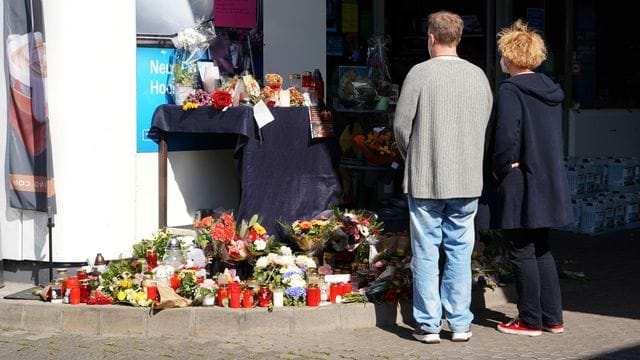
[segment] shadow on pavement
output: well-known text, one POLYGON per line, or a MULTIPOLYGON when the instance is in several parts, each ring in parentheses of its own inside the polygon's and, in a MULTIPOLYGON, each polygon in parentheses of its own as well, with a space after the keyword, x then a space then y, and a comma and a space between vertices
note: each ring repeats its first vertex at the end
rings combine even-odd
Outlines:
POLYGON ((569 273, 584 273, 585 280, 566 278, 561 279, 561 285, 563 297, 563 307, 565 311, 571 311, 634 319, 640 319, 640 307, 637 302, 640 297, 640 235, 640 229, 632 229, 594 236, 590 236, 565 232, 552 232, 551 246, 557 263, 563 265, 569 273))

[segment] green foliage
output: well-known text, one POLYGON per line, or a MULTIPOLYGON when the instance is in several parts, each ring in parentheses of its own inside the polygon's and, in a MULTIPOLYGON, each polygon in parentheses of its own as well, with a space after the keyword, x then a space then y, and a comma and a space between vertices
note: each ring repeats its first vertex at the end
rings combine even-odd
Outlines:
POLYGON ((166 248, 166 246, 171 236, 171 231, 159 230, 153 234, 153 239, 144 239, 137 243, 133 245, 133 254, 134 258, 145 258, 148 250, 155 251, 158 256, 159 261, 163 258, 166 248))
POLYGON ((197 282, 197 277, 195 271, 191 270, 183 270, 178 274, 180 281, 180 286, 176 292, 183 297, 192 300, 198 295, 199 290, 200 286, 197 282))
POLYGON ((197 74, 194 68, 194 64, 175 63, 173 70, 174 72, 174 82, 176 86, 187 86, 194 87, 196 82, 197 76, 196 78, 197 74))

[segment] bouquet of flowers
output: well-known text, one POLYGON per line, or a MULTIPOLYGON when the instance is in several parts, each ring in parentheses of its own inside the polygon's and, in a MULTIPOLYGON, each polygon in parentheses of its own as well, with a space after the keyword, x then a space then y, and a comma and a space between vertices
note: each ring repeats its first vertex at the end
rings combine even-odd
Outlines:
POLYGON ((279 244, 275 239, 275 235, 269 235, 264 227, 260 223, 260 217, 256 214, 254 214, 249 221, 243 220, 240 223, 238 227, 238 238, 244 241, 249 254, 254 258, 264 255, 268 253, 277 251, 279 244))
POLYGON ((400 155, 392 130, 386 127, 377 127, 372 129, 366 136, 362 135, 358 135, 354 136, 354 142, 361 151, 364 157, 370 162, 376 165, 385 166, 400 159, 400 155))
POLYGON ((277 253, 270 253, 257 259, 254 269, 254 276, 259 283, 268 284, 270 288, 280 287, 284 287, 285 305, 299 305, 305 303, 306 293, 306 274, 309 268, 316 268, 316 263, 310 258, 304 255, 295 256, 289 247, 283 245, 277 253))
POLYGON ((335 224, 332 220, 332 210, 321 214, 310 220, 297 220, 290 224, 280 221, 278 223, 287 235, 295 244, 298 248, 306 254, 311 257, 315 255, 317 251, 325 247, 327 242, 330 238, 335 224))
POLYGON ((175 78, 174 85, 186 85, 190 86, 194 85, 197 77, 197 61, 202 58, 209 46, 209 42, 216 37, 215 30, 212 23, 206 22, 204 23, 199 23, 178 32, 176 36, 171 39, 173 44, 176 49, 176 55, 173 69, 175 78))
POLYGON ((336 227, 333 232, 333 246, 336 251, 342 251, 347 250, 352 252, 361 244, 365 242, 369 245, 375 245, 379 240, 380 233, 383 229, 383 223, 379 221, 376 214, 366 210, 342 210, 335 208, 334 213, 336 227))
POLYGON ((116 262, 112 262, 108 264, 107 271, 101 274, 101 285, 97 288, 101 293, 114 299, 115 303, 127 304, 129 305, 146 307, 152 305, 153 301, 148 299, 142 288, 143 274, 128 261, 123 260, 116 262))
POLYGON ((183 105, 182 109, 186 111, 199 108, 201 106, 212 106, 218 109, 223 109, 227 107, 232 105, 232 95, 228 91, 219 89, 214 91, 213 93, 209 93, 202 89, 198 89, 194 92, 189 94, 186 100, 183 105))
POLYGON ((217 216, 208 216, 194 223, 195 228, 198 233, 198 245, 204 249, 206 256, 211 257, 219 256, 223 261, 232 262, 237 262, 246 259, 248 253, 245 241, 239 238, 236 232, 236 223, 232 212, 224 212, 217 216))

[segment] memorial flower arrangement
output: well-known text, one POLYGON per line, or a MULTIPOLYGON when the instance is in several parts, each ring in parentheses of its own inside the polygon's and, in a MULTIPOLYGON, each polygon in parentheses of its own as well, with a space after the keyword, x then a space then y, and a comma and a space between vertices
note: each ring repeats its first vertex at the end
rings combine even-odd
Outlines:
POLYGON ((334 249, 338 251, 346 250, 352 252, 361 244, 365 242, 370 245, 375 245, 379 240, 380 235, 383 228, 383 223, 379 221, 376 214, 366 210, 341 210, 336 208, 334 211, 334 216, 336 227, 333 231, 332 241, 334 249))
POLYGON ((280 243, 276 241, 274 235, 269 235, 266 230, 261 224, 261 220, 258 214, 254 214, 249 221, 243 220, 240 223, 238 227, 238 237, 245 242, 248 251, 252 258, 256 258, 272 252, 277 252, 280 245, 280 243))
POLYGON ((318 267, 312 259, 305 255, 294 255, 289 247, 283 245, 277 253, 270 253, 257 259, 254 269, 254 277, 260 283, 268 284, 271 289, 278 287, 284 287, 284 301, 285 305, 300 305, 305 303, 306 293, 306 274, 308 269, 318 267))
POLYGON ((300 250, 309 256, 314 256, 318 250, 324 248, 331 237, 332 231, 335 225, 332 221, 332 211, 324 212, 315 218, 310 220, 302 219, 296 220, 291 224, 281 221, 277 222, 287 235, 300 250))
POLYGON ((103 294, 112 298, 115 303, 146 307, 151 306, 153 301, 148 299, 142 288, 143 275, 142 272, 129 262, 124 260, 109 263, 107 267, 107 271, 101 274, 101 284, 97 289, 103 294))
POLYGON ((182 107, 183 111, 187 111, 192 109, 196 109, 202 106, 212 106, 218 109, 224 109, 232 105, 232 95, 228 91, 224 90, 218 89, 211 93, 209 93, 202 89, 198 89, 188 95, 187 98, 182 107))
POLYGON ((246 241, 238 236, 236 228, 237 225, 232 212, 225 212, 217 216, 208 216, 194 223, 198 236, 197 241, 199 246, 204 249, 206 256, 211 257, 219 256, 224 262, 238 262, 246 259, 248 255, 248 251, 246 241))
POLYGON ((392 130, 386 127, 375 127, 366 136, 361 134, 354 136, 353 140, 360 150, 365 158, 371 163, 382 166, 391 164, 391 163, 400 159, 400 154, 392 130))
POLYGON ((175 60, 173 64, 173 82, 175 86, 194 86, 197 79, 197 61, 202 58, 209 45, 209 41, 215 38, 215 31, 212 23, 200 23, 186 28, 178 32, 176 36, 171 39, 176 51, 175 60))
POLYGON ((180 283, 179 287, 176 289, 176 293, 183 297, 187 299, 192 300, 198 295, 199 288, 201 287, 197 280, 196 270, 183 269, 179 271, 178 276, 180 283))

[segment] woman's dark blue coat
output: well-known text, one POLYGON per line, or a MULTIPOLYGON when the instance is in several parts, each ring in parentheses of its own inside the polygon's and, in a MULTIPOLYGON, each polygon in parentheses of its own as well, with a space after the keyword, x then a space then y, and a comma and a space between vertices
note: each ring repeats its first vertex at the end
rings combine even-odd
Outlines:
POLYGON ((561 87, 542 73, 519 74, 501 82, 498 89, 495 139, 492 157, 492 169, 497 178, 491 215, 493 228, 508 229, 521 228, 561 227, 572 222, 573 213, 563 157, 562 106, 564 95, 561 87), (519 162, 519 167, 512 168, 511 163, 519 162))

